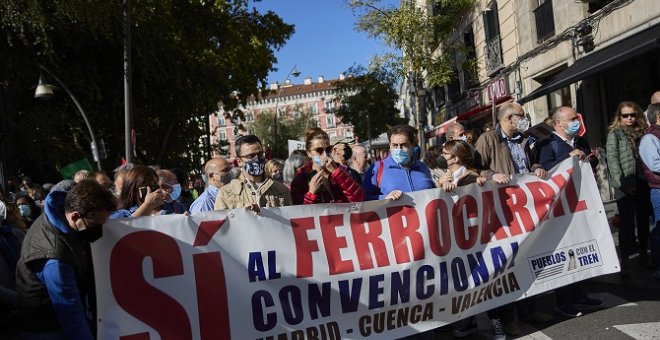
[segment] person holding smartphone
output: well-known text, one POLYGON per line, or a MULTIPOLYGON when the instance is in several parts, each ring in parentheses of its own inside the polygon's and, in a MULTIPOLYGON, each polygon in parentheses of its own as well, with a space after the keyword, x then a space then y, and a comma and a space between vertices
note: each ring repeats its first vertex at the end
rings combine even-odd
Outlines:
POLYGON ((308 155, 312 160, 312 170, 308 175, 308 182, 296 191, 296 195, 292 194, 294 204, 338 203, 359 202, 364 201, 364 192, 361 186, 337 163, 332 158, 333 152, 333 148, 330 144, 330 139, 326 132, 319 128, 312 128, 307 130, 305 143, 308 155), (302 192, 303 196, 299 196, 302 192))
POLYGON ((159 187, 159 179, 155 170, 146 166, 135 166, 125 174, 119 196, 117 200, 117 210, 112 213, 110 217, 112 219, 128 217, 133 217, 159 215, 162 208, 163 204, 168 197, 167 193, 159 187))

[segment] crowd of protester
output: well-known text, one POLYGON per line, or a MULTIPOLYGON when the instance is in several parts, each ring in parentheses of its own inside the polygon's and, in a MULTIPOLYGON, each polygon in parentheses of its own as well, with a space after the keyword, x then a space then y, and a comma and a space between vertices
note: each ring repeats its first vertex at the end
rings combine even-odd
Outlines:
MULTIPOLYGON (((434 187, 451 193, 458 187, 475 183, 480 186, 489 181, 505 185, 517 174, 530 174, 546 180, 549 170, 565 159, 574 157, 597 166, 598 162, 586 140, 578 135, 581 123, 574 108, 560 107, 544 122, 552 133, 541 139, 525 135, 531 123, 520 104, 510 102, 499 106, 496 126, 488 128, 480 135, 456 122, 447 126, 444 144, 430 147, 421 160, 416 128, 406 125, 393 126, 387 133, 389 152, 382 158, 372 160, 367 149, 348 137, 330 137, 320 128, 310 128, 304 136, 305 150, 294 150, 286 160, 266 159, 265 147, 256 135, 239 136, 234 145, 236 158, 233 162, 221 157, 207 160, 200 178, 190 179, 188 171, 127 163, 114 170, 112 178, 103 172, 78 171, 71 180, 37 185, 28 177, 9 177, 7 194, 0 189, 0 338, 49 339, 94 339, 94 326, 87 312, 93 309, 93 282, 89 244, 101 236, 101 226, 109 219, 170 214, 188 214, 216 210, 244 208, 260 214, 261 208, 308 204, 357 202, 382 199, 399 200, 407 193, 434 187)), ((619 232, 620 259, 623 276, 629 275, 629 258, 638 253, 641 265, 651 270, 654 277, 660 279, 660 228, 654 228, 660 217, 660 92, 656 92, 646 113, 635 102, 623 101, 616 110, 607 136, 606 151, 611 184, 616 190, 616 203, 622 223, 619 232)), ((488 311, 494 340, 521 334, 516 320, 546 322, 554 317, 538 310, 532 298, 488 311)), ((564 316, 577 317, 587 310, 601 306, 603 301, 588 296, 580 283, 556 289, 556 311, 564 316)), ((462 338, 478 330, 473 316, 453 324, 453 337, 462 338)), ((439 333, 432 331, 412 337, 417 339, 434 338, 439 333)))

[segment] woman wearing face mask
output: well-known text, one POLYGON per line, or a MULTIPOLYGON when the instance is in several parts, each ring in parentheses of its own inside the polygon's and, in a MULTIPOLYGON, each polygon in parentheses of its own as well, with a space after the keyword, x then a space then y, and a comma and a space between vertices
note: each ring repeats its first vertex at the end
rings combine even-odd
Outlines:
POLYGON ((439 179, 437 186, 448 192, 455 190, 458 187, 474 183, 482 185, 486 182, 486 178, 479 175, 471 166, 473 158, 472 151, 467 143, 460 140, 453 140, 445 143, 442 150, 442 157, 447 161, 447 173, 439 179))
POLYGON ((159 188, 159 180, 155 170, 146 166, 135 166, 125 174, 120 194, 117 200, 117 210, 112 213, 110 217, 112 219, 128 217, 136 217, 143 216, 160 215, 161 208, 167 197, 167 193, 159 188))
POLYGON ((16 205, 21 216, 27 227, 29 228, 34 221, 41 213, 41 209, 36 203, 33 198, 26 194, 20 194, 20 193, 16 195, 15 200, 16 205))
POLYGON ((622 275, 627 275, 628 263, 629 256, 636 252, 635 248, 639 249, 640 259, 644 266, 648 263, 647 247, 649 236, 649 220, 651 215, 650 194, 639 155, 639 142, 644 130, 648 127, 640 107, 635 102, 625 101, 620 103, 615 114, 614 120, 610 126, 606 144, 607 156, 607 162, 610 174, 610 183, 616 189, 617 205, 621 221, 619 233, 619 243, 621 255, 622 275), (635 228, 637 232, 637 237, 635 237, 635 228))
POLYGON ((332 152, 332 148, 330 147, 328 134, 319 128, 312 128, 307 130, 305 142, 308 156, 312 159, 312 171, 307 175, 308 181, 302 184, 295 192, 292 189, 292 196, 294 204, 338 203, 361 202, 364 198, 364 193, 362 189, 338 164, 334 162, 331 156, 332 152), (300 193, 304 193, 301 198, 300 193))
POLYGON ((279 182, 283 182, 283 167, 284 167, 281 161, 275 159, 271 159, 266 163, 265 168, 265 173, 266 177, 272 178, 274 180, 279 182))

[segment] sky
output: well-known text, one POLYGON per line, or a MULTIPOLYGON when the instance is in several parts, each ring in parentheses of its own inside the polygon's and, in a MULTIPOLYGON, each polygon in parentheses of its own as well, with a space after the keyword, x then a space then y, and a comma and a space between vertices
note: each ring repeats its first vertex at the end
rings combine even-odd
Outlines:
MULTIPOLYGON (((380 41, 368 38, 365 33, 356 31, 354 27, 356 19, 352 12, 345 4, 345 0, 263 0, 252 4, 263 14, 268 10, 275 12, 287 23, 295 25, 295 32, 283 47, 274 53, 279 61, 275 66, 278 70, 268 75, 268 83, 283 82, 294 66, 302 73, 296 78, 291 77, 292 83, 302 83, 306 77, 311 77, 315 83, 321 75, 327 80, 336 79, 351 66, 356 65, 368 66, 371 56, 384 53, 391 50, 380 41)), ((398 4, 398 0, 385 1, 398 4)))

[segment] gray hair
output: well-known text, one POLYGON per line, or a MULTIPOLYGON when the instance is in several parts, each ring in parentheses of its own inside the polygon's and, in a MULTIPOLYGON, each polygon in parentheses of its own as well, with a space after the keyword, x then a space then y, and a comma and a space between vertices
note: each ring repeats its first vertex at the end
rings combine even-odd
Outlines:
POLYGON ((653 124, 657 124, 657 117, 660 113, 660 103, 653 103, 655 104, 650 104, 647 109, 647 117, 650 123, 653 124))
POLYGON ((304 155, 297 153, 292 153, 287 159, 284 164, 283 172, 283 182, 289 184, 295 176, 297 168, 298 169, 304 165, 306 160, 308 157, 304 155))
POLYGON ((456 122, 448 125, 446 132, 446 135, 448 139, 452 138, 454 137, 457 130, 465 130, 464 126, 461 124, 456 122))
POLYGON ((505 103, 500 106, 497 113, 497 117, 498 121, 499 121, 513 110, 522 107, 521 105, 515 102, 507 102, 509 103, 505 103))

